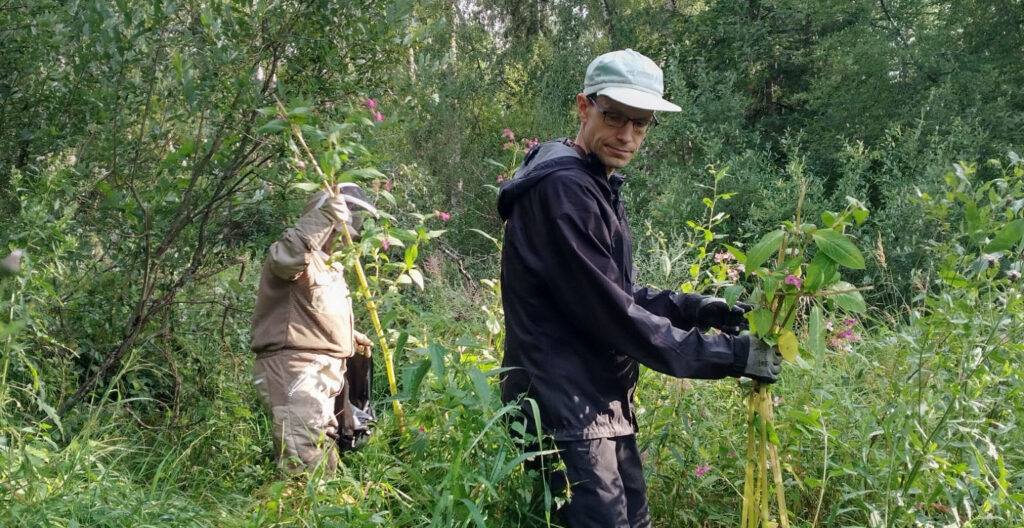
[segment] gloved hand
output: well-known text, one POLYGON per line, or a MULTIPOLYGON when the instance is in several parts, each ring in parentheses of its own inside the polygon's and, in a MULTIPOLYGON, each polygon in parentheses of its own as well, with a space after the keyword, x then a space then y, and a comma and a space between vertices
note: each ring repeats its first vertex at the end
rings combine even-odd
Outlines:
POLYGON ((782 357, 777 347, 768 345, 760 339, 754 336, 750 336, 750 346, 746 364, 743 375, 763 383, 772 383, 776 382, 781 371, 781 365, 782 357))
POLYGON ((333 221, 336 229, 341 230, 342 224, 351 224, 352 217, 343 195, 334 195, 326 198, 320 208, 324 215, 333 221))
POLYGON ((706 297, 699 302, 696 314, 696 322, 698 327, 704 329, 713 327, 731 335, 738 335, 742 330, 750 328, 744 314, 754 308, 750 304, 735 302, 731 308, 725 299, 716 297, 706 297))
POLYGON ((371 357, 371 352, 373 344, 371 340, 365 335, 358 331, 354 331, 355 353, 361 355, 368 357, 371 357))

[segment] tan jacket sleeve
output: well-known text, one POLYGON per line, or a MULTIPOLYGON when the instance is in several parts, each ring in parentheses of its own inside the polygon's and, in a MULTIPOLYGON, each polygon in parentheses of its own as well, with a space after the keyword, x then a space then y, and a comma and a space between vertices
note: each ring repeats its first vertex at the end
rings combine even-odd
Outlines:
POLYGON ((320 249, 327 241, 332 233, 333 221, 329 219, 318 209, 313 209, 301 217, 293 228, 287 229, 279 240, 272 244, 269 250, 268 262, 272 273, 282 279, 291 281, 296 279, 306 268, 313 252, 320 249))

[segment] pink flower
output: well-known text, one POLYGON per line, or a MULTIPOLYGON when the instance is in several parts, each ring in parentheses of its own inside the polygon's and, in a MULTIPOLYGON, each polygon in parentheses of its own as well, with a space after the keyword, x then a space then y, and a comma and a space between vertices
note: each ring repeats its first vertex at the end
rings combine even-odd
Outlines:
POLYGON ((368 109, 373 110, 377 108, 377 103, 374 99, 370 98, 367 98, 364 102, 365 105, 368 109))
POLYGON ((834 329, 834 324, 830 321, 826 321, 826 322, 825 326, 828 331, 833 331, 834 329))
POLYGON ((730 457, 735 457, 736 455, 736 451, 734 450, 730 450, 727 456, 730 457))
POLYGON ((449 213, 441 211, 436 210, 435 213, 441 220, 445 222, 449 220, 451 215, 449 213))
POLYGON ((730 280, 735 281, 739 280, 739 276, 741 270, 737 268, 731 268, 727 270, 727 275, 730 280))
POLYGON ((708 466, 698 466, 695 471, 695 476, 697 477, 701 477, 712 469, 708 466))
POLYGON ((539 143, 539 141, 536 137, 531 140, 524 140, 526 143, 526 151, 529 151, 539 143))
POLYGON ((393 187, 391 183, 389 182, 388 182, 384 184, 384 187, 386 191, 391 191, 393 187))
POLYGON ((306 164, 302 161, 298 161, 297 164, 297 166, 301 169, 306 169, 306 164))
POLYGON ((374 182, 373 184, 372 182, 372 187, 375 191, 379 190, 380 186, 380 182, 374 182))
POLYGON ((510 140, 514 140, 515 138, 514 134, 512 130, 508 128, 506 128, 502 130, 502 135, 510 140))
POLYGON ((848 319, 844 319, 843 324, 849 326, 853 326, 857 324, 857 320, 853 318, 846 318, 848 319))
POLYGON ((721 252, 715 253, 714 258, 714 263, 720 263, 726 261, 734 260, 735 258, 730 252, 726 251, 727 252, 721 252))
POLYGON ((504 178, 502 174, 498 174, 496 179, 497 183, 502 183, 504 180, 504 178))
POLYGON ((802 280, 798 277, 790 273, 784 280, 784 284, 791 285, 799 289, 802 287, 802 280))
POLYGON ((390 240, 387 236, 382 240, 381 244, 381 248, 385 251, 387 251, 391 245, 390 240))
POLYGON ((510 141, 508 142, 506 142, 503 146, 503 150, 507 150, 514 147, 515 146, 514 142, 510 141))
POLYGON ((376 112, 373 112, 373 117, 376 121, 381 122, 385 120, 384 116, 378 111, 374 111, 376 112))

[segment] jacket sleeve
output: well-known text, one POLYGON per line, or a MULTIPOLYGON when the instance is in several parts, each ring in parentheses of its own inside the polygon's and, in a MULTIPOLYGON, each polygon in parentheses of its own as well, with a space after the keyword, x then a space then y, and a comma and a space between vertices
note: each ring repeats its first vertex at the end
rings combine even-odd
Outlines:
POLYGON ((635 287, 633 293, 634 302, 653 314, 668 318, 675 327, 687 330, 697 326, 696 313, 701 301, 706 296, 690 293, 679 293, 668 290, 653 290, 648 287, 635 287))
MULTIPOLYGON (((749 337, 718 334, 702 334, 696 329, 685 330, 674 326, 670 319, 651 312, 635 301, 634 292, 626 292, 619 284, 620 269, 611 252, 612 238, 598 208, 600 197, 592 195, 594 191, 570 178, 553 177, 543 182, 538 205, 539 223, 546 227, 535 231, 541 243, 539 249, 552 257, 546 272, 551 293, 562 312, 567 314, 571 325, 592 338, 595 353, 603 354, 610 350, 627 355, 655 370, 677 377, 713 379, 741 375, 749 348, 749 337)), ((651 298, 643 294, 652 305, 664 304, 671 296, 651 298)))
POLYGON ((300 217, 295 226, 286 230, 279 240, 272 244, 269 251, 268 261, 271 272, 276 276, 285 280, 295 280, 308 264, 313 251, 319 250, 329 238, 333 229, 333 222, 329 219, 318 209, 314 209, 300 217))

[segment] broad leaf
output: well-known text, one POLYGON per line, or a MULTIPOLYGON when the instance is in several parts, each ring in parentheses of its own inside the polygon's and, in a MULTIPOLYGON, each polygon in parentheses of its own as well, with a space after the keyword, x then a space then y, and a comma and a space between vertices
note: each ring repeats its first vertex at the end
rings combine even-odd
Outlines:
POLYGON ((832 229, 822 229, 815 232, 812 236, 819 249, 839 264, 854 269, 865 269, 865 262, 863 256, 851 241, 844 235, 832 229))
POLYGON ((799 345, 796 336, 792 331, 787 329, 781 333, 778 339, 778 347, 784 359, 791 362, 795 361, 797 357, 799 349, 799 345))
POLYGON ((1001 251, 1009 250, 1021 242, 1024 237, 1024 219, 1016 219, 1003 227, 990 243, 986 246, 985 251, 989 253, 1001 251))
POLYGON ((847 282, 839 281, 828 291, 839 292, 843 293, 837 293, 831 296, 839 306, 849 311, 857 313, 864 313, 866 310, 866 305, 864 299, 859 291, 852 291, 856 288, 847 282))
POLYGON ((762 265, 766 260, 780 249, 784 235, 784 231, 776 230, 767 234, 747 253, 745 266, 748 272, 752 272, 762 265))
POLYGON ((808 333, 807 348, 809 353, 815 360, 820 369, 823 363, 825 348, 825 336, 822 310, 820 306, 816 304, 812 308, 808 324, 808 333))

